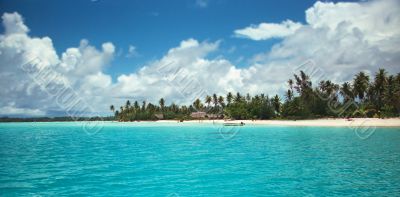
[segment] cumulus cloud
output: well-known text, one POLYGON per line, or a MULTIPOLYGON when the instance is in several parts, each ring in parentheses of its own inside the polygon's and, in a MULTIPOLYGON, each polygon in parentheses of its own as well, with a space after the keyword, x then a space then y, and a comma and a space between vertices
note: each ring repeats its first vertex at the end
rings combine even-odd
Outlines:
POLYGON ((207 60, 206 57, 208 54, 217 50, 219 45, 218 41, 213 43, 205 42, 201 43, 193 39, 188 39, 181 42, 177 47, 170 49, 164 57, 145 66, 139 72, 119 76, 113 90, 118 97, 130 97, 134 99, 141 99, 146 98, 153 102, 157 101, 157 98, 164 97, 168 100, 175 100, 181 103, 190 103, 192 98, 183 97, 182 93, 187 87, 187 83, 201 84, 201 88, 199 85, 189 87, 196 89, 195 91, 203 90, 212 91, 216 91, 216 87, 211 79, 223 79, 226 70, 234 66, 225 60, 207 60), (215 88, 209 89, 214 86, 215 88), (216 72, 211 72, 213 70, 216 72))
POLYGON ((302 69, 311 72, 316 70, 325 77, 337 82, 342 82, 351 79, 354 74, 362 70, 369 72, 374 72, 379 68, 384 68, 391 73, 396 73, 400 71, 400 49, 397 47, 400 40, 400 11, 399 1, 389 0, 387 1, 372 1, 352 3, 348 2, 345 3, 317 2, 305 12, 306 23, 297 29, 295 33, 287 36, 279 43, 273 46, 271 50, 267 52, 254 55, 253 60, 253 68, 258 70, 257 75, 267 76, 272 74, 278 80, 270 81, 271 84, 284 83, 284 80, 292 76, 293 73, 302 69))
POLYGON ((261 23, 258 25, 252 25, 243 29, 239 29, 234 31, 235 36, 240 37, 248 38, 254 40, 265 40, 273 38, 283 38, 293 34, 303 25, 301 23, 297 23, 290 20, 286 20, 281 23, 261 23))
MULTIPOLYGON (((225 94, 229 91, 256 94, 256 93, 281 94, 287 88, 285 82, 298 70, 316 69, 326 78, 339 82, 350 80, 355 73, 361 70, 373 72, 382 67, 393 73, 400 72, 400 47, 400 9, 399 2, 395 0, 386 1, 375 1, 344 3, 317 2, 305 12, 306 23, 295 28, 294 33, 286 32, 281 41, 266 52, 254 55, 252 62, 246 67, 239 67, 223 57, 212 58, 211 54, 220 53, 220 41, 199 41, 195 39, 187 39, 167 51, 161 58, 145 64, 139 71, 120 75, 113 81, 110 75, 105 72, 105 68, 110 65, 114 57, 115 47, 112 43, 106 42, 98 49, 90 45, 87 40, 82 40, 79 46, 66 49, 60 56, 56 53, 51 39, 47 37, 40 38, 28 36, 29 30, 18 13, 4 14, 2 18, 5 31, 0 37, 0 109, 9 114, 32 114, 47 115, 61 108, 54 103, 54 98, 49 97, 30 77, 18 67, 35 57, 41 60, 38 66, 51 68, 60 73, 62 80, 67 82, 79 95, 87 100, 96 111, 102 114, 107 113, 109 104, 122 105, 126 99, 155 102, 161 97, 166 98, 167 103, 173 101, 179 104, 189 104, 197 97, 212 93, 225 94)), ((254 39, 265 39, 269 36, 279 34, 270 32, 266 34, 251 34, 254 39)), ((286 31, 296 25, 283 25, 286 31)), ((252 28, 261 31, 260 25, 252 28)))
POLYGON ((372 45, 379 46, 381 50, 387 51, 398 50, 400 48, 391 46, 395 46, 391 42, 397 42, 400 34, 400 27, 399 29, 400 21, 399 10, 400 2, 395 0, 381 1, 378 0, 374 1, 370 1, 358 3, 328 3, 316 2, 314 6, 310 8, 306 11, 306 20, 310 27, 314 29, 319 29, 324 28, 329 29, 332 33, 336 30, 341 30, 349 34, 354 33, 364 37, 362 39, 368 42, 372 45))
MULTIPOLYGON (((306 12, 307 23, 302 25, 298 23, 293 33, 286 34, 282 41, 275 45, 267 52, 255 55, 254 61, 248 67, 239 68, 227 59, 221 58, 209 59, 208 54, 218 51, 218 43, 199 42, 193 39, 185 40, 178 47, 170 49, 168 53, 161 59, 147 66, 137 73, 124 76, 120 82, 127 80, 126 84, 133 83, 138 83, 141 88, 137 87, 130 92, 142 92, 138 95, 150 95, 146 98, 168 97, 172 99, 181 97, 176 92, 176 84, 168 84, 170 80, 161 80, 163 76, 154 70, 161 65, 168 65, 171 70, 196 81, 205 90, 209 93, 216 93, 225 94, 229 91, 249 92, 253 94, 258 93, 281 94, 285 91, 287 79, 292 78, 294 73, 304 70, 310 74, 317 71, 318 76, 312 76, 316 81, 326 77, 338 83, 352 79, 355 73, 360 71, 375 72, 379 68, 385 68, 391 73, 399 72, 400 55, 397 45, 400 35, 398 31, 400 12, 399 1, 391 1, 373 1, 353 3, 327 3, 317 2, 310 8, 306 12), (156 91, 143 91, 144 87, 151 87, 156 91), (363 15, 359 13, 369 13, 363 15)), ((192 97, 180 100, 188 102, 192 101, 192 97)))
POLYGON ((20 33, 23 34, 28 32, 29 30, 29 29, 23 22, 23 21, 22 17, 18 14, 14 12, 15 13, 5 13, 2 17, 3 24, 5 28, 6 32, 4 33, 9 34, 16 34, 20 33))
POLYGON ((40 38, 36 37, 32 37, 28 35, 29 28, 24 24, 23 19, 18 13, 6 13, 2 16, 5 33, 0 36, 0 86, 1 90, 0 97, 0 107, 3 112, 13 115, 20 115, 23 113, 34 115, 49 115, 48 112, 55 111, 53 112, 62 111, 59 106, 55 103, 53 98, 46 93, 39 85, 35 83, 35 79, 22 69, 22 65, 31 64, 35 60, 34 67, 38 69, 49 69, 59 74, 60 77, 52 79, 52 82, 57 83, 64 81, 75 90, 79 95, 84 96, 89 100, 97 95, 98 91, 111 84, 111 77, 103 73, 104 67, 112 60, 115 49, 113 43, 104 43, 101 51, 90 45, 87 40, 82 40, 79 47, 69 48, 59 57, 56 52, 51 39, 47 37, 40 38))
POLYGON ((355 3, 328 3, 316 2, 312 8, 306 9, 306 18, 307 24, 298 29, 295 34, 287 37, 280 43, 274 46, 269 52, 255 56, 256 62, 260 63, 265 67, 269 67, 279 62, 289 70, 293 70, 302 63, 311 59, 315 67, 322 71, 330 78, 338 82, 348 80, 358 71, 363 70, 375 72, 380 67, 384 68, 393 73, 399 72, 400 55, 398 46, 400 39, 400 34, 399 30, 400 22, 400 9, 399 2, 394 0, 386 1, 371 1, 355 3))

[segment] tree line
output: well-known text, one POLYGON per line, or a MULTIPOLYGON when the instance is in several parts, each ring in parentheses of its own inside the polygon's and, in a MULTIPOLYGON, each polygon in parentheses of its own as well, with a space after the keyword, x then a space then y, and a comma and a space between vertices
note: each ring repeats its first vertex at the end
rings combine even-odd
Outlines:
POLYGON ((219 119, 223 118, 236 119, 306 119, 330 117, 374 117, 378 118, 393 117, 398 117, 400 110, 400 72, 396 75, 390 75, 383 69, 379 69, 372 77, 364 72, 360 72, 354 76, 353 81, 337 84, 329 80, 323 80, 314 86, 309 75, 302 71, 287 81, 288 89, 283 98, 277 95, 271 96, 263 94, 254 95, 228 92, 225 96, 216 94, 208 95, 204 98, 198 98, 189 106, 184 105, 180 106, 173 103, 167 106, 163 98, 156 104, 134 101, 132 104, 129 100, 117 110, 112 104, 109 109, 114 112, 114 119, 120 121, 155 120, 160 119, 160 114, 162 119, 175 119, 179 120, 194 119, 191 115, 194 112, 204 112, 207 114, 205 118, 219 119))

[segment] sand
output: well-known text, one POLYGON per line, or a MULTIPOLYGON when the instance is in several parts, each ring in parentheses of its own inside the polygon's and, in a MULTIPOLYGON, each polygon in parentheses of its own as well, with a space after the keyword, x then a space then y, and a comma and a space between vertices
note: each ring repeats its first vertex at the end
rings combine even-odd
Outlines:
MULTIPOLYGON (((197 120, 185 121, 191 123, 214 123, 212 122, 221 123, 238 123, 242 122, 248 125, 263 125, 298 126, 316 126, 339 127, 372 127, 370 126, 379 127, 400 127, 400 118, 379 119, 377 118, 353 118, 349 120, 345 119, 341 119, 325 119, 303 120, 253 120, 255 121, 249 120, 236 120, 232 121, 216 120, 200 120, 202 121, 197 120)), ((156 122, 178 122, 173 120, 160 120, 156 122)))

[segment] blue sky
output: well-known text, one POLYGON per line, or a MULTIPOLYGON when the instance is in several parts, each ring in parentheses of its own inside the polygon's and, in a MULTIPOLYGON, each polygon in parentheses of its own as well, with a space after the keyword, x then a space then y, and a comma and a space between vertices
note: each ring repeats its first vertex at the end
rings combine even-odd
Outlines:
POLYGON ((184 39, 193 38, 201 41, 206 40, 214 41, 222 40, 220 53, 210 55, 222 55, 232 61, 236 62, 238 66, 247 66, 248 64, 245 60, 255 54, 267 51, 277 40, 269 40, 258 42, 246 39, 237 38, 233 36, 233 30, 262 22, 278 23, 287 19, 304 23, 304 10, 313 5, 315 1, 305 0, 297 1, 293 0, 273 1, 260 0, 256 1, 237 0, 233 1, 221 0, 211 1, 205 1, 205 7, 200 6, 196 0, 151 1, 122 1, 102 0, 94 1, 90 0, 60 1, 0 1, 0 12, 17 12, 23 16, 32 36, 48 36, 52 39, 58 55, 69 47, 78 45, 81 39, 88 39, 91 44, 98 47, 104 42, 110 41, 117 47, 117 55, 112 63, 112 68, 106 71, 114 77, 123 73, 135 71, 147 62, 159 58, 184 39), (131 58, 125 58, 130 45, 135 46, 137 51, 138 55, 131 58), (244 60, 237 61, 242 55, 244 60))
POLYGON ((315 84, 322 80, 329 79, 336 83, 350 81, 355 74, 361 71, 371 74, 384 67, 391 75, 400 72, 400 0, 328 1, 290 0, 277 1, 210 0, 154 1, 76 0, 71 1, 9 0, 0 0, 0 11, 2 24, 0 28, 0 101, 0 115, 15 116, 46 116, 65 115, 66 110, 38 84, 28 73, 22 72, 19 65, 34 59, 40 59, 40 67, 54 70, 61 78, 50 82, 56 84, 66 82, 78 96, 89 103, 93 112, 103 115, 110 114, 109 105, 121 106, 128 99, 156 103, 160 97, 166 98, 166 103, 190 104, 197 98, 204 98, 205 95, 198 95, 199 90, 211 94, 225 95, 230 92, 273 95, 278 94, 283 100, 287 80, 300 71, 319 71, 318 76, 310 76, 315 84), (159 68, 166 64, 173 70, 185 71, 175 77, 173 72, 161 73, 159 68), (182 87, 182 84, 201 84, 195 87, 182 87))

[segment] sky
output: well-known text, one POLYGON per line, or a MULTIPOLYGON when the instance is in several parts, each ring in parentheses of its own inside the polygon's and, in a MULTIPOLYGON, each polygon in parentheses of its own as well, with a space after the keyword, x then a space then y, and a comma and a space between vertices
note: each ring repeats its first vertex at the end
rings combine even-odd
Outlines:
MULTIPOLYGON (((0 8, 1 13, 10 12, 18 12, 25 20, 30 29, 30 35, 40 37, 47 36, 51 38, 57 53, 61 53, 71 46, 76 46, 83 39, 88 39, 93 46, 100 47, 103 42, 110 41, 117 47, 117 54, 122 58, 115 58, 112 69, 107 71, 114 77, 129 72, 135 71, 148 61, 162 57, 170 48, 176 46, 180 41, 191 38, 201 41, 206 40, 213 41, 222 40, 221 47, 221 54, 230 59, 236 60, 241 56, 249 58, 255 53, 262 52, 269 49, 276 40, 268 40, 261 43, 248 40, 235 38, 232 31, 238 28, 246 27, 250 24, 258 24, 265 21, 278 23, 287 19, 304 22, 304 10, 313 5, 314 1, 255 1, 251 3, 244 1, 198 1, 194 0, 186 1, 139 1, 83 0, 72 3, 68 1, 2 1, 0 8), (123 58, 129 51, 130 46, 134 47, 136 52, 133 58, 123 58)), ((246 66, 245 62, 241 62, 240 66, 246 66)))
POLYGON ((189 104, 195 99, 214 93, 225 95, 228 91, 256 94, 282 95, 287 88, 285 82, 301 69, 313 74, 313 83, 325 77, 339 83, 349 81, 356 72, 363 71, 371 74, 384 67, 391 75, 400 72, 400 2, 395 0, 343 1, 252 1, 228 0, 134 1, 90 0, 60 1, 20 0, 10 1, 0 0, 0 11, 2 23, 0 30, 0 116, 57 116, 80 112, 80 115, 110 115, 109 107, 112 103, 117 106, 123 105, 127 99, 157 103, 159 98, 164 97, 168 103, 189 104), (73 101, 60 94, 49 94, 50 85, 65 85, 85 107, 77 108, 71 107, 73 101), (48 69, 57 74, 57 78, 41 80, 52 83, 43 85, 39 76, 20 67, 28 62, 34 69, 48 69), (67 101, 58 102, 61 96, 67 101))

